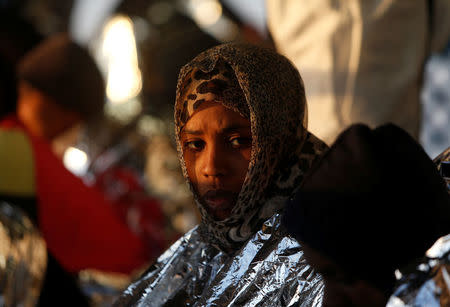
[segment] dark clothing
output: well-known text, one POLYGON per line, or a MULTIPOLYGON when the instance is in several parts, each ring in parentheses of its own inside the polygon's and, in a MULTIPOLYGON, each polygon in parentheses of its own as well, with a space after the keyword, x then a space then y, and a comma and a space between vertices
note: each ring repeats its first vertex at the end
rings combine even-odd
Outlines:
POLYGON ((351 274, 370 282, 390 294, 394 281, 394 270, 423 255, 428 248, 441 236, 450 233, 450 200, 443 181, 433 163, 418 143, 403 130, 393 125, 385 125, 373 130, 363 125, 354 125, 342 133, 316 166, 306 175, 304 183, 295 197, 288 203, 282 222, 294 236, 334 261, 351 274))

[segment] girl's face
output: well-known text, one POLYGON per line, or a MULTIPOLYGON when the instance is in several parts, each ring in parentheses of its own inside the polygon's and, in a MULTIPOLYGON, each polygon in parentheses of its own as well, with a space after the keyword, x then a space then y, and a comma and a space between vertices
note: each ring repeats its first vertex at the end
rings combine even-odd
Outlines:
POLYGON ((200 107, 190 118, 181 132, 181 141, 185 163, 188 175, 201 202, 211 216, 218 220, 223 220, 230 216, 231 211, 235 204, 248 170, 249 161, 251 156, 252 140, 250 121, 233 111, 225 107, 220 102, 205 102, 200 107))

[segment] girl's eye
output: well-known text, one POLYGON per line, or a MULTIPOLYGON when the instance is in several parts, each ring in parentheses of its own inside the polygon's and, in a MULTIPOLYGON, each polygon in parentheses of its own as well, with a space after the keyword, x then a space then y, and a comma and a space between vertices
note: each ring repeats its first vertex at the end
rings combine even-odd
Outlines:
POLYGON ((251 146, 251 138, 245 137, 238 137, 230 139, 230 143, 233 148, 238 148, 251 146))
POLYGON ((184 147, 187 149, 193 150, 197 151, 202 149, 204 146, 204 142, 200 140, 195 140, 193 141, 188 141, 184 143, 184 147))

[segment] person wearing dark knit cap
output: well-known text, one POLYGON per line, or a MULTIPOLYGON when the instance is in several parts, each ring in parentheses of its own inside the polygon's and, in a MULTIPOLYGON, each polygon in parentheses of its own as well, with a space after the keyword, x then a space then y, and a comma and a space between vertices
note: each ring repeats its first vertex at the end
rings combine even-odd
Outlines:
POLYGON ((100 72, 87 51, 75 43, 65 34, 58 34, 48 39, 25 55, 18 66, 18 96, 16 112, 0 120, 0 199, 9 201, 22 207, 38 226, 46 242, 50 254, 68 273, 75 273, 87 268, 111 272, 129 273, 145 264, 148 258, 146 245, 127 226, 114 211, 111 205, 99 190, 85 186, 81 180, 66 170, 60 159, 51 151, 50 142, 68 128, 81 121, 89 121, 101 116, 105 99, 105 91, 104 82, 100 72))
POLYGON ((81 120, 88 120, 101 116, 105 99, 104 81, 95 63, 86 50, 72 41, 66 34, 60 34, 48 40, 27 54, 18 65, 19 93, 17 112, 19 119, 37 136, 52 139, 69 127, 81 120))
POLYGON ((344 131, 316 165, 305 177, 304 183, 295 197, 289 200, 283 216, 282 223, 292 235, 303 243, 307 260, 323 275, 325 282, 324 306, 384 306, 394 289, 395 280, 394 271, 423 256, 428 248, 440 237, 450 233, 450 200, 444 183, 435 166, 418 143, 403 130, 394 125, 388 124, 372 130, 364 125, 354 125, 344 131))

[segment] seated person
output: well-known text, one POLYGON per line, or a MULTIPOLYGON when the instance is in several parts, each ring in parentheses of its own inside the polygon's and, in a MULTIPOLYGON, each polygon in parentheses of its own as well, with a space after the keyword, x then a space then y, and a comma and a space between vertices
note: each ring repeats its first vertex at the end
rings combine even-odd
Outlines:
POLYGON ((288 202, 282 220, 289 232, 303 244, 308 262, 324 276, 325 285, 324 306, 384 306, 394 289, 395 281, 394 271, 425 255, 426 250, 441 236, 450 233, 450 200, 443 181, 434 164, 419 145, 403 130, 393 125, 385 125, 373 130, 363 125, 354 125, 342 133, 316 166, 306 176, 304 182, 295 197, 288 202))
POLYGON ((54 155, 49 143, 68 128, 77 123, 98 118, 103 110, 105 95, 104 83, 100 72, 86 50, 71 41, 67 35, 61 34, 50 38, 26 54, 19 64, 18 71, 18 95, 16 111, 0 119, 0 199, 22 208, 38 227, 46 243, 50 256, 50 262, 54 257, 66 272, 76 273, 84 269, 94 269, 111 272, 129 273, 145 264, 148 258, 146 245, 120 219, 100 191, 85 186, 81 180, 66 170, 61 160, 54 155))
POLYGON ((293 195, 303 180, 304 173, 312 166, 327 146, 306 130, 306 99, 302 81, 298 72, 287 59, 273 51, 253 46, 232 43, 217 46, 202 53, 181 69, 179 76, 175 106, 175 131, 180 160, 184 175, 195 197, 202 219, 200 224, 174 243, 142 277, 128 288, 115 304, 119 306, 285 306, 300 301, 303 306, 320 306, 323 287, 321 278, 305 263, 301 246, 280 229, 280 212, 288 198, 293 195))

